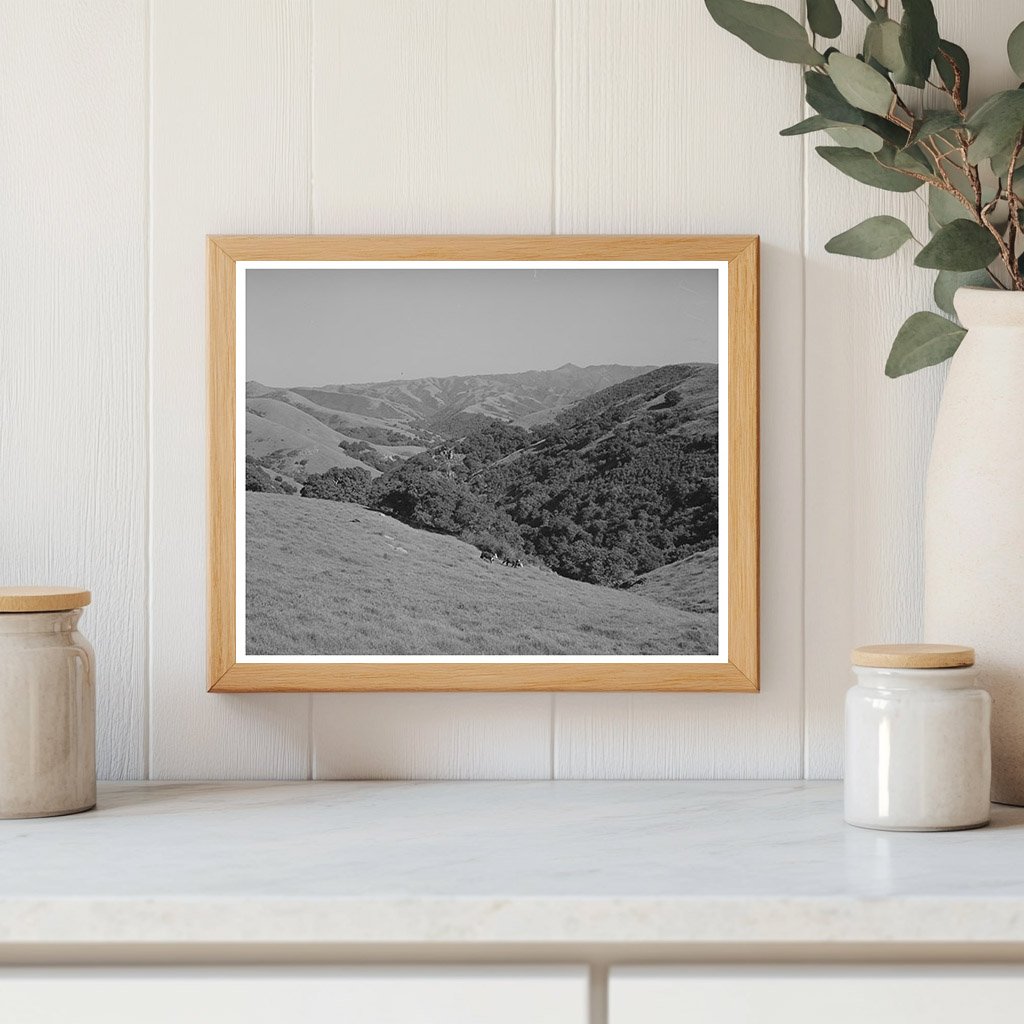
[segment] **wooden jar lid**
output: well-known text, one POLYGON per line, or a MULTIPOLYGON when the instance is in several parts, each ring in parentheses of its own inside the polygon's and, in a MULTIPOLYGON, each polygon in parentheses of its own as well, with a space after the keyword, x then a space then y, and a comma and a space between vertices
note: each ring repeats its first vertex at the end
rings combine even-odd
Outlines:
POLYGON ((0 587, 0 613, 14 613, 64 611, 84 607, 90 603, 91 595, 90 591, 71 587, 37 587, 0 587))
POLYGON ((904 644, 900 645, 872 645, 857 647, 851 651, 852 665, 863 667, 895 669, 936 669, 969 667, 975 663, 975 651, 971 647, 959 645, 935 644, 904 644))

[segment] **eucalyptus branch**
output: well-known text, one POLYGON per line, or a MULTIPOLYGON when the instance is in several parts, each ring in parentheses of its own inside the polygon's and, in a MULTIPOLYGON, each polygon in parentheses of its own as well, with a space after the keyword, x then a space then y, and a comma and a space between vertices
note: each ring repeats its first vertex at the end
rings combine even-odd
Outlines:
POLYGON ((952 90, 948 89, 943 85, 942 91, 946 92, 951 98, 955 109, 963 117, 965 113, 965 106, 962 96, 963 77, 959 66, 949 53, 940 46, 937 52, 950 66, 952 70, 954 82, 952 90))
POLYGON ((1015 189, 1014 180, 1016 168, 1024 143, 1024 133, 1018 139, 1011 154, 1007 177, 1007 200, 1009 212, 1008 235, 1007 244, 1010 256, 1010 273, 1017 288, 1024 288, 1024 284, 1016 255, 1018 235, 1021 226, 1020 221, 1020 204, 1015 189))
POLYGON ((916 119, 916 115, 912 109, 908 106, 897 91, 894 83, 891 83, 897 106, 898 106, 911 118, 911 125, 916 119))
POLYGON ((1001 290, 1007 290, 1005 285, 994 272, 990 268, 986 268, 986 272, 997 288, 1001 290))
MULTIPOLYGON (((995 94, 989 102, 969 111, 970 60, 958 44, 943 41, 933 0, 906 0, 899 6, 884 0, 851 0, 868 23, 856 48, 843 53, 844 16, 835 0, 807 0, 804 25, 769 0, 703 0, 715 21, 762 55, 806 68, 807 99, 816 114, 783 132, 787 137, 827 129, 837 144, 818 147, 819 156, 849 178, 886 192, 914 193, 928 211, 929 237, 914 260, 919 267, 939 272, 934 295, 945 317, 927 309, 912 315, 899 331, 886 367, 887 375, 898 376, 947 359, 963 335, 952 306, 952 292, 964 277, 1024 292, 1024 253, 1018 266, 1018 250, 1024 249, 1024 188, 1015 189, 1014 176, 1024 163, 1024 99, 1011 89, 995 94), (906 91, 930 87, 948 97, 953 109, 918 114, 920 94, 906 91), (1002 163, 1008 142, 1012 146, 1007 178, 998 182, 994 197, 987 185, 989 163, 996 158, 996 170, 1008 171, 1002 163), (930 195, 919 195, 921 184, 929 186, 930 195)), ((895 216, 871 216, 829 240, 826 247, 830 253, 871 260, 892 256, 915 237, 909 225, 895 216)), ((1005 51, 1019 80, 1024 78, 1024 27, 1022 23, 1012 32, 1005 51)))
POLYGON ((942 162, 945 157, 937 148, 931 140, 921 140, 921 146, 932 158, 939 176, 948 187, 953 187, 945 168, 942 166, 942 162))
MULTIPOLYGON (((968 151, 969 142, 964 141, 961 148, 964 164, 964 169, 972 187, 975 197, 975 209, 980 221, 983 200, 983 190, 977 165, 971 162, 968 151)), ((965 138, 965 133, 961 132, 957 134, 965 138)))
POLYGON ((1016 266, 1016 261, 1000 231, 989 219, 990 214, 986 209, 981 211, 981 224, 988 229, 997 242, 1000 252, 1000 256, 1007 270, 1015 290, 1024 290, 1024 282, 1016 266))
POLYGON ((957 169, 965 173, 965 168, 961 163, 957 163, 954 158, 959 155, 961 151, 941 136, 937 135, 931 137, 930 143, 942 159, 949 163, 957 169), (940 141, 951 147, 944 152, 938 149, 940 141))

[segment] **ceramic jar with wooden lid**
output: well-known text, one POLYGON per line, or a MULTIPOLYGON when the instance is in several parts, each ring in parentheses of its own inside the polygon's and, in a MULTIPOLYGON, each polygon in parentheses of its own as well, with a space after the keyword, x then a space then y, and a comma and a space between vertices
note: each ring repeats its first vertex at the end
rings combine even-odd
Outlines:
POLYGON ((949 645, 921 644, 859 647, 851 653, 857 684, 846 693, 845 819, 850 824, 873 829, 908 831, 939 831, 975 828, 989 823, 991 778, 990 697, 977 683, 973 648, 949 645))
POLYGON ((91 809, 96 803, 94 656, 90 643, 76 630, 83 608, 90 602, 90 592, 69 588, 0 588, 0 818, 25 818, 68 814, 91 809))

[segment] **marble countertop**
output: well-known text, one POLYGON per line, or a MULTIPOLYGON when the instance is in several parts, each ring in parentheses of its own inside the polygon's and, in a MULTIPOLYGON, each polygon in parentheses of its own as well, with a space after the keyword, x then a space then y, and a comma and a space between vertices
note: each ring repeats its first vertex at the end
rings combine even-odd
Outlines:
POLYGON ((972 833, 902 834, 863 831, 843 825, 839 784, 795 782, 570 782, 103 784, 97 811, 65 818, 0 822, 0 945, 47 943, 548 943, 1024 943, 1024 809, 995 807, 992 827, 972 833))

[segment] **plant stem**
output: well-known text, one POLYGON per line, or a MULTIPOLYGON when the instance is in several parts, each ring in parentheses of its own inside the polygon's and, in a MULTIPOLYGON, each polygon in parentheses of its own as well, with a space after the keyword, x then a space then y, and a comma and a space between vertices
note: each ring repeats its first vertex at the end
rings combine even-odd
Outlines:
POLYGON ((1016 255, 1018 232, 1020 225, 1020 203, 1015 191, 1014 180, 1016 167, 1024 142, 1024 134, 1017 141, 1010 158, 1007 177, 1007 200, 1009 211, 1009 219, 1007 245, 1009 256, 1008 267, 1015 290, 1024 290, 1024 279, 1018 266, 1016 255))
POLYGON ((950 95, 956 111, 963 117, 965 113, 964 105, 961 92, 962 88, 962 74, 957 64, 947 52, 940 48, 938 52, 949 64, 953 72, 954 82, 952 90, 947 89, 943 86, 943 91, 950 95))
POLYGON ((999 290, 1007 290, 1004 284, 990 268, 986 268, 986 272, 999 290))

